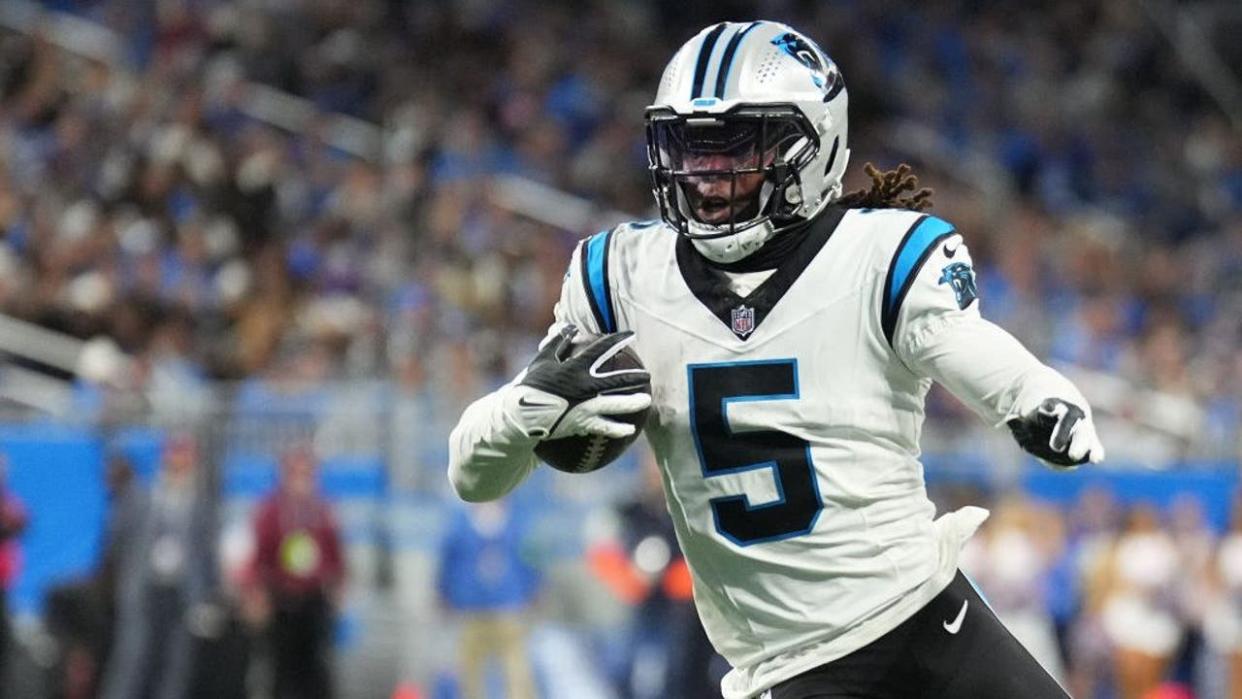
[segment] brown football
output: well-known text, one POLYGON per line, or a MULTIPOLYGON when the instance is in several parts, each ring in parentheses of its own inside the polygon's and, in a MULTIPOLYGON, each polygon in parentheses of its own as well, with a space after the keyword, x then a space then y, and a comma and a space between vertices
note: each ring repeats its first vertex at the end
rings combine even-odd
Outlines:
MULTIPOLYGON (((644 426, 650 411, 649 407, 638 412, 613 416, 609 418, 634 425, 638 428, 631 436, 617 439, 601 436, 573 436, 541 441, 533 451, 537 457, 555 469, 570 473, 588 473, 599 469, 617 459, 637 438, 644 426)), ((598 367, 602 371, 609 371, 645 368, 632 346, 626 346, 598 367)), ((574 338, 573 353, 579 351, 597 337, 583 333, 574 338)), ((650 393, 651 387, 648 381, 617 393, 650 393)))

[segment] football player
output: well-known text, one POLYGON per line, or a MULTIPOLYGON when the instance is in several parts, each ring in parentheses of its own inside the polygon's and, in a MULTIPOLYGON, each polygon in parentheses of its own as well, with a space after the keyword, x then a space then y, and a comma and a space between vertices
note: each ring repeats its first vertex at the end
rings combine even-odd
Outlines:
POLYGON ((930 191, 918 191, 906 170, 872 174, 871 189, 842 196, 847 161, 847 90, 838 68, 810 38, 780 23, 760 21, 709 26, 681 47, 666 69, 646 118, 650 171, 661 220, 623 224, 585 240, 574 253, 544 348, 513 382, 469 406, 451 436, 449 478, 460 497, 473 501, 502 497, 534 468, 538 440, 573 435, 625 436, 633 429, 610 418, 652 406, 645 431, 660 463, 669 512, 693 575, 695 604, 711 641, 733 667, 721 684, 724 697, 936 697, 1016 699, 1066 696, 1060 687, 1005 629, 957 567, 958 549, 988 514, 972 506, 935 518, 918 458, 925 394, 937 380, 991 424, 1008 424, 1020 446, 1058 469, 1104 458, 1086 399, 1067 379, 1035 358, 1009 334, 981 317, 970 253, 950 222, 923 213, 930 191), (631 342, 650 373, 651 395, 605 395, 628 378, 591 373, 588 361, 557 361, 575 329, 602 336, 583 351, 588 358, 631 342))

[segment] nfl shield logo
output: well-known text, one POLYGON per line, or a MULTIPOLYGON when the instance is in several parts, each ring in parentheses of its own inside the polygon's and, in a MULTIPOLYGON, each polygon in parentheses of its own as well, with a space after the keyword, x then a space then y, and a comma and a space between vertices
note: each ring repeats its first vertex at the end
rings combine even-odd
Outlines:
POLYGON ((741 305, 731 310, 731 322, 732 331, 741 338, 745 338, 752 333, 755 327, 755 313, 754 308, 743 305, 741 305))

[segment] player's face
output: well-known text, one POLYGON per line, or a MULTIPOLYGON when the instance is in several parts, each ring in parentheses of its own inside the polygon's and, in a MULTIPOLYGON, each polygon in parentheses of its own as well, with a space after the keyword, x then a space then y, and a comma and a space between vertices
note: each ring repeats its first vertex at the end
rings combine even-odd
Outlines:
POLYGON ((678 205, 683 215, 704 224, 719 227, 747 223, 761 217, 773 165, 804 134, 793 115, 765 114, 761 116, 731 115, 724 117, 689 117, 684 119, 655 119, 651 121, 650 142, 653 147, 653 160, 667 170, 677 189, 678 205))
MULTIPOLYGON (((758 204, 760 190, 765 178, 764 173, 751 171, 732 174, 718 174, 686 177, 684 191, 693 214, 698 221, 714 225, 723 225, 733 220, 745 220, 753 217, 758 204)), ((688 154, 685 158, 685 169, 692 171, 734 171, 755 168, 758 158, 752 153, 741 158, 726 154, 688 154)), ((764 165, 772 164, 770 153, 765 159, 764 165)))

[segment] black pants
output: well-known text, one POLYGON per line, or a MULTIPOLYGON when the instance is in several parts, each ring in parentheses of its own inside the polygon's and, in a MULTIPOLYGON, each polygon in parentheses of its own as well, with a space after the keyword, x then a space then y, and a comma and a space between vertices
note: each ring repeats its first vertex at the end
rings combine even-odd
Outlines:
POLYGON ((271 649, 273 661, 274 699, 329 699, 333 696, 330 669, 330 651, 332 624, 331 606, 324 597, 316 595, 303 598, 278 600, 271 626, 271 649))
POLYGON ((960 571, 951 584, 916 614, 885 635, 861 649, 775 686, 769 695, 771 699, 1057 699, 1069 696, 1007 630, 960 571))

